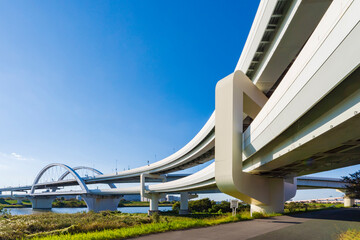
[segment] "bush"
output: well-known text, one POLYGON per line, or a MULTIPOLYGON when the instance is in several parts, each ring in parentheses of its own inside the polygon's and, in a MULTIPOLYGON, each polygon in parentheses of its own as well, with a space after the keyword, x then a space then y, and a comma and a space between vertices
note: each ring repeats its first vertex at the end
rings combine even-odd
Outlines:
POLYGON ((233 210, 230 207, 230 203, 226 201, 222 201, 222 202, 218 204, 214 201, 211 202, 212 206, 209 210, 210 213, 225 213, 230 212, 233 210))
POLYGON ((260 212, 253 212, 252 215, 253 218, 262 218, 266 217, 264 213, 260 212))
POLYGON ((173 211, 178 213, 180 208, 180 202, 176 202, 172 205, 172 209, 173 211))
POLYGON ((152 219, 155 223, 159 223, 160 221, 160 217, 159 213, 155 212, 156 213, 153 213, 151 217, 152 217, 152 219))
MULTIPOLYGON (((191 201, 189 201, 189 211, 194 213, 198 212, 205 213, 214 213, 221 214, 231 212, 232 210, 230 207, 230 203, 226 201, 223 201, 219 203, 217 203, 214 201, 210 201, 209 197, 204 199, 197 200, 191 201)), ((251 210, 249 205, 244 205, 240 204, 238 209, 237 210, 238 212, 243 211, 247 211, 251 210)), ((180 202, 175 202, 172 206, 172 210, 175 212, 179 212, 180 206, 180 202)))
POLYGON ((204 198, 199 200, 189 201, 189 208, 191 212, 207 212, 209 208, 210 210, 212 206, 212 204, 209 198, 204 198))

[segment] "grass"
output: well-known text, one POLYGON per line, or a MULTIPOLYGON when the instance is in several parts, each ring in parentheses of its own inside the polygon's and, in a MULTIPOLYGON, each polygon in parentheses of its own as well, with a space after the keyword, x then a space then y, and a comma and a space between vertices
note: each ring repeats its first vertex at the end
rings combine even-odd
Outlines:
MULTIPOLYGON (((149 206, 149 202, 132 201, 123 201, 125 202, 120 202, 121 207, 147 207, 149 206)), ((171 206, 174 204, 170 203, 159 203, 159 206, 171 206)))
MULTIPOLYGON (((191 214, 184 216, 179 216, 172 212, 166 212, 149 217, 145 214, 131 214, 107 211, 98 213, 91 212, 87 213, 64 214, 52 213, 51 212, 39 214, 17 216, 13 216, 6 214, 0 217, 0 239, 26 239, 30 238, 35 239, 117 239, 133 237, 147 234, 198 227, 203 227, 258 218, 262 218, 283 215, 281 214, 269 214, 254 213, 251 218, 249 211, 244 210, 234 217, 229 214, 217 214, 205 213, 191 214)), ((315 204, 311 206, 307 205, 306 207, 307 211, 323 209, 331 205, 325 205, 315 204)), ((292 209, 291 213, 304 212, 303 205, 294 205, 292 209)))
POLYGON ((311 211, 315 211, 332 208, 340 208, 344 207, 343 204, 339 204, 327 203, 326 204, 322 203, 305 203, 307 204, 302 203, 290 204, 292 203, 288 204, 285 204, 284 214, 293 214, 311 211))
MULTIPOLYGON (((73 234, 69 234, 53 236, 39 237, 34 239, 55 239, 53 240, 62 239, 70 240, 75 239, 90 239, 94 240, 117 239, 135 237, 146 234, 157 233, 174 230, 189 229, 187 228, 202 227, 211 226, 226 223, 254 219, 254 217, 251 217, 249 212, 243 212, 233 217, 229 214, 223 215, 207 214, 183 217, 173 216, 158 216, 158 221, 153 221, 148 224, 141 224, 130 227, 92 232, 81 233, 73 234)), ((274 215, 257 214, 256 218, 260 218, 274 216, 274 215)))
POLYGON ((358 229, 350 229, 345 232, 340 234, 338 238, 338 240, 360 240, 360 230, 358 229))
POLYGON ((109 229, 113 229, 129 227, 141 224, 145 224, 153 222, 153 220, 144 214, 123 214, 119 212, 114 212, 107 211, 103 212, 97 213, 92 212, 86 213, 64 214, 50 213, 52 212, 38 214, 15 216, 5 215, 0 218, 0 239, 16 239, 40 235, 76 233, 83 232, 91 232, 109 229))
POLYGON ((22 203, 22 205, 18 204, 17 205, 17 200, 6 199, 0 198, 0 207, 13 208, 22 208, 31 207, 31 202, 28 200, 24 200, 22 203))
MULTIPOLYGON (((145 214, 130 214, 118 212, 105 211, 98 213, 91 212, 87 213, 64 214, 52 213, 51 212, 31 215, 23 215, 19 216, 3 215, 0 219, 0 239, 26 239, 30 238, 37 239, 115 239, 131 237, 152 233, 198 227, 210 226, 225 223, 253 219, 248 212, 242 212, 234 217, 229 214, 191 214, 184 217, 181 217, 173 213, 164 213, 164 215, 156 214, 150 217, 145 214)), ((256 216, 258 218, 273 216, 261 214, 256 216)))
MULTIPOLYGON (((59 198, 54 200, 52 207, 57 208, 86 208, 87 206, 85 202, 84 201, 80 201, 76 199, 61 199, 59 198)), ((32 206, 31 201, 27 200, 22 201, 22 204, 17 204, 17 200, 7 199, 0 198, 0 207, 9 208, 28 208, 32 206)), ((121 201, 119 205, 119 207, 148 207, 150 202, 131 201, 121 201)), ((172 206, 172 203, 168 202, 162 202, 164 203, 159 203, 159 206, 172 206)))

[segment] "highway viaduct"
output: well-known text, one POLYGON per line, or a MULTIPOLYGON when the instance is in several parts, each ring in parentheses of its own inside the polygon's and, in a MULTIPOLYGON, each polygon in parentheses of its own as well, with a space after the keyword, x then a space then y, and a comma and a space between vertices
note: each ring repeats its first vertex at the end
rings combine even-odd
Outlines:
MULTIPOLYGON (((50 199, 60 195, 83 195, 90 209, 97 210, 114 209, 121 194, 139 194, 150 199, 150 211, 156 211, 158 199, 165 193, 181 193, 182 210, 186 211, 189 193, 196 193, 219 190, 251 205, 251 211, 270 212, 283 212, 284 202, 294 196, 298 187, 297 181, 304 175, 354 165, 360 163, 360 74, 358 67, 360 62, 360 35, 359 16, 360 0, 262 0, 260 4, 246 42, 234 72, 219 81, 215 90, 215 110, 204 126, 194 138, 177 152, 155 163, 134 169, 105 175, 99 174, 91 178, 80 176, 77 171, 63 164, 50 164, 39 173, 30 189, 26 187, 0 189, 0 191, 28 191, 35 207, 51 206, 50 199), (55 167, 60 168, 73 179, 57 179, 51 182, 41 182, 44 173, 55 167), (211 165, 189 176, 176 176, 170 181, 171 173, 213 160, 211 165), (120 182, 140 182, 139 187, 116 189, 113 184, 120 182), (78 185, 80 190, 73 192, 60 192, 58 187, 78 185), (93 190, 89 189, 88 184, 108 184, 109 189, 93 190), (149 181, 161 183, 146 185, 149 181)), ((349 199, 346 204, 351 204, 354 199, 349 199)))

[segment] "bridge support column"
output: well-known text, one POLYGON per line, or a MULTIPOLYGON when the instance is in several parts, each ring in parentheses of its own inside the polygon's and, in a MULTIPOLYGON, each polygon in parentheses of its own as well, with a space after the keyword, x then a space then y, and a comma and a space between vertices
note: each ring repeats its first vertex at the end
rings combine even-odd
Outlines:
POLYGON ((52 207, 52 202, 54 201, 55 197, 35 197, 28 199, 30 200, 32 204, 32 208, 35 209, 51 209, 52 207))
MULTIPOLYGON (((284 210, 284 205, 285 201, 284 196, 285 192, 284 191, 284 180, 282 179, 268 179, 269 183, 267 184, 268 186, 271 190, 266 189, 266 190, 261 188, 261 186, 252 186, 253 187, 257 188, 261 191, 266 191, 268 196, 268 202, 266 203, 251 203, 250 210, 251 215, 255 212, 268 213, 283 212, 284 210)), ((251 186, 251 183, 247 183, 250 185, 251 186)))
POLYGON ((159 212, 158 208, 158 204, 160 196, 160 194, 151 194, 150 199, 150 208, 148 212, 148 215, 153 215, 151 214, 155 213, 159 212))
POLYGON ((355 199, 345 195, 344 198, 344 207, 352 207, 355 203, 355 199))
POLYGON ((179 213, 180 215, 184 215, 189 214, 188 203, 189 199, 189 195, 188 192, 182 192, 180 195, 180 206, 179 213))
POLYGON ((140 175, 140 183, 141 193, 140 191, 141 198, 145 198, 143 197, 150 199, 150 208, 148 212, 148 215, 152 215, 154 213, 158 212, 158 203, 160 198, 166 196, 162 193, 153 193, 149 192, 146 185, 145 184, 145 178, 149 178, 162 179, 163 183, 164 182, 166 181, 166 177, 162 175, 150 174, 148 174, 144 173, 140 175))
POLYGON ((243 121, 245 113, 254 120, 267 101, 267 97, 259 90, 245 74, 240 71, 236 71, 218 82, 216 88, 216 101, 215 106, 216 112, 216 120, 215 127, 216 131, 215 148, 215 177, 218 188, 225 193, 242 200, 251 205, 251 213, 256 211, 268 213, 273 212, 282 212, 284 207, 284 202, 294 196, 296 191, 296 185, 291 178, 288 183, 282 178, 269 178, 244 172, 242 168, 243 144, 243 121))
POLYGON ((97 212, 109 210, 112 211, 116 211, 121 198, 122 197, 117 195, 113 196, 109 196, 93 195, 87 195, 82 197, 86 203, 88 208, 88 211, 92 211, 97 212))
POLYGON ((196 198, 199 196, 196 194, 190 194, 187 192, 182 192, 180 195, 180 204, 179 215, 184 215, 189 214, 189 208, 188 203, 190 199, 196 198))
POLYGON ((23 203, 22 204, 22 199, 18 198, 17 200, 16 198, 17 202, 18 205, 22 205, 23 203))

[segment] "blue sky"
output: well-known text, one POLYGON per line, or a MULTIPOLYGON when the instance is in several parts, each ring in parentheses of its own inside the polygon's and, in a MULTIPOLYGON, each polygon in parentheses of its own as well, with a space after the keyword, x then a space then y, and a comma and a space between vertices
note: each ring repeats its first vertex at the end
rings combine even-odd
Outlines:
MULTIPOLYGON (((72 166, 83 165, 94 167, 106 173, 112 172, 117 164, 118 169, 138 167, 165 157, 182 147, 198 132, 214 110, 214 92, 216 82, 234 70, 253 20, 259 1, 128 1, 0 1, 0 186, 30 184, 39 170, 48 163, 59 162, 72 166)), ((353 167, 319 175, 337 177, 357 170, 353 167)), ((213 198, 219 199, 225 196, 220 195, 213 198)))

